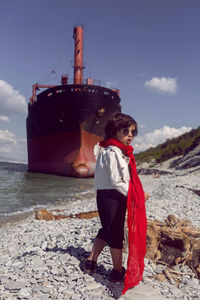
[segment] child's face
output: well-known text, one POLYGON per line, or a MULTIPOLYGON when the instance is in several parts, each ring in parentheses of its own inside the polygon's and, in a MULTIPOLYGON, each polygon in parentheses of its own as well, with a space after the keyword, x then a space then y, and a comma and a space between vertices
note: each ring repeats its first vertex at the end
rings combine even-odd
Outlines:
POLYGON ((135 125, 132 125, 128 128, 122 128, 121 130, 117 131, 115 138, 119 140, 119 141, 125 145, 130 145, 132 143, 134 136, 135 125))

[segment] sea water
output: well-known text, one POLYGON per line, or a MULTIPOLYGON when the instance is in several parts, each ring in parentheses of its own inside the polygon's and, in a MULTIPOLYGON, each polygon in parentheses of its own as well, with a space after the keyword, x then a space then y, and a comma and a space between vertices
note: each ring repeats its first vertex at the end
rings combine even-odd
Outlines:
POLYGON ((87 197, 94 197, 93 178, 73 178, 53 175, 49 174, 33 173, 27 171, 27 164, 4 162, 0 162, 0 222, 6 221, 6 217, 11 217, 19 214, 33 211, 38 208, 48 208, 54 206, 64 205, 69 201, 74 201, 84 199, 87 197))

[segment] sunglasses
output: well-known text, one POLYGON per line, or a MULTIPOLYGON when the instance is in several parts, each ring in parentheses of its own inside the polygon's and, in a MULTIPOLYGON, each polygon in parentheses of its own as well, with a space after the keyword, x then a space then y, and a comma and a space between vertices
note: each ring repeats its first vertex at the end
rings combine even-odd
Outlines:
POLYGON ((137 133, 135 129, 129 130, 129 128, 123 128, 122 131, 123 135, 126 136, 130 133, 128 132, 131 132, 131 134, 133 137, 137 135, 137 133))

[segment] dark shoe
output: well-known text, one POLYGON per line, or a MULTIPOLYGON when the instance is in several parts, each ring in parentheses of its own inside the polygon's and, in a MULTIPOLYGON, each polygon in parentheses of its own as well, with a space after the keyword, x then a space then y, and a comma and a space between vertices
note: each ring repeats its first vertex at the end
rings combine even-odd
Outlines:
POLYGON ((91 260, 89 260, 85 258, 85 260, 84 258, 81 262, 81 266, 82 270, 89 274, 94 273, 94 272, 96 268, 97 263, 95 261, 91 260))
POLYGON ((123 281, 125 277, 126 270, 123 266, 122 268, 122 271, 120 272, 115 269, 112 269, 112 270, 109 276, 110 281, 115 282, 119 281, 123 281))

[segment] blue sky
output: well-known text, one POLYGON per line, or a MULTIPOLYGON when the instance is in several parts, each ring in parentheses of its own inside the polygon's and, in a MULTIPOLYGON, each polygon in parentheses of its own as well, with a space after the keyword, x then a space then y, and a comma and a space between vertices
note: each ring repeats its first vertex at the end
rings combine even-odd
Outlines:
POLYGON ((27 113, 27 104, 32 92, 32 84, 37 82, 49 84, 59 84, 61 74, 66 73, 72 81, 73 75, 73 53, 74 49, 73 32, 74 24, 84 24, 84 62, 86 66, 83 77, 93 77, 107 87, 120 89, 121 101, 123 112, 132 115, 139 124, 139 135, 133 143, 136 152, 141 151, 151 146, 155 146, 169 138, 176 136, 199 126, 200 94, 200 4, 199 0, 69 0, 16 0, 0 0, 0 35, 1 39, 0 54, 0 157, 10 157, 21 160, 27 161, 25 120, 27 113))

